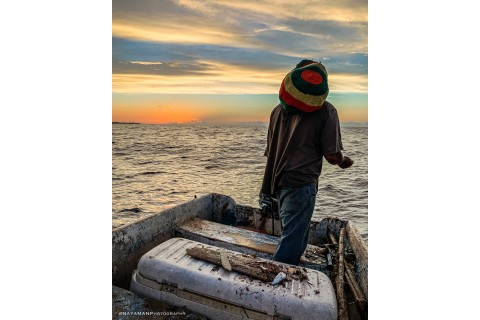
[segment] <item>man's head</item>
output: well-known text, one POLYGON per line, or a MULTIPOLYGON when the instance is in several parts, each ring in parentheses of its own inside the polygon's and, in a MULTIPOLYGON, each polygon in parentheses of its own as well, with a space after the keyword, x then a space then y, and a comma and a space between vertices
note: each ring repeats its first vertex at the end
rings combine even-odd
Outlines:
POLYGON ((327 74, 325 67, 319 62, 311 60, 301 60, 293 70, 289 72, 283 80, 280 88, 279 95, 280 101, 285 110, 295 113, 302 112, 312 112, 320 109, 323 105, 329 93, 327 74))

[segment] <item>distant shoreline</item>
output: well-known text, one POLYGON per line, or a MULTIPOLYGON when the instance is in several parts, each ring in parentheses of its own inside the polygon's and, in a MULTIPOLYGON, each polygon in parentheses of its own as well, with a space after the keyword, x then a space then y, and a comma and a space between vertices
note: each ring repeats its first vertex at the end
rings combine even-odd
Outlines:
MULTIPOLYGON (((159 124, 151 123, 124 122, 123 122, 112 122, 112 124, 125 124, 148 125, 212 125, 216 126, 227 125, 232 126, 230 125, 237 126, 268 126, 268 122, 210 122, 196 122, 174 123, 176 122, 170 123, 163 123, 159 124)), ((341 122, 341 127, 348 128, 363 127, 368 128, 368 122, 341 122)))

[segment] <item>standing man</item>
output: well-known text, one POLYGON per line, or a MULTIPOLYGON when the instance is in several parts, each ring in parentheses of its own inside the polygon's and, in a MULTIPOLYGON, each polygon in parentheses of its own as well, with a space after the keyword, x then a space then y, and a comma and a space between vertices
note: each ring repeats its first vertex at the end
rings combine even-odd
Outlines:
POLYGON ((323 156, 331 165, 338 165, 342 170, 352 166, 353 162, 349 157, 343 155, 339 119, 335 107, 326 100, 329 91, 327 77, 327 71, 321 63, 310 60, 301 60, 293 70, 286 75, 281 85, 279 93, 280 103, 272 111, 268 130, 267 145, 265 153, 267 160, 261 192, 261 196, 270 195, 277 198, 282 226, 282 234, 274 256, 274 260, 295 265, 298 265, 301 256, 305 250, 308 242, 310 221, 313 214, 318 186, 318 179, 321 173, 323 156))

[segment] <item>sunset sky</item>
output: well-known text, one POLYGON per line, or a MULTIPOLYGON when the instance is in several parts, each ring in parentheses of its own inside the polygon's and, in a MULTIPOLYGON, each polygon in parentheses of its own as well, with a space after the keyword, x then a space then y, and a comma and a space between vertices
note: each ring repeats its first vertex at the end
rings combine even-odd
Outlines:
POLYGON ((279 103, 278 92, 282 78, 303 58, 321 61, 329 73, 330 94, 328 100, 336 106, 342 122, 367 122, 368 78, 367 1, 348 0, 344 1, 245 0, 239 1, 141 0, 135 1, 113 0, 112 35, 112 105, 113 121, 151 123, 216 122, 239 122, 268 121, 271 109, 279 103))

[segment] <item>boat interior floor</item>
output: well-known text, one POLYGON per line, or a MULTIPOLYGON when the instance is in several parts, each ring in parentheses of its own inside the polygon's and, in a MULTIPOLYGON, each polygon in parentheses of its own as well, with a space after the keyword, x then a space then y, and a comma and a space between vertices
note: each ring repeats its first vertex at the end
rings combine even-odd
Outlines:
MULTIPOLYGON (((279 238, 265 233, 254 231, 249 228, 239 226, 235 227, 197 218, 193 218, 175 229, 175 237, 181 237, 210 245, 260 257, 272 260, 279 238)), ((305 267, 328 273, 329 271, 325 257, 326 248, 309 244, 305 252, 301 258, 299 265, 305 267)))

